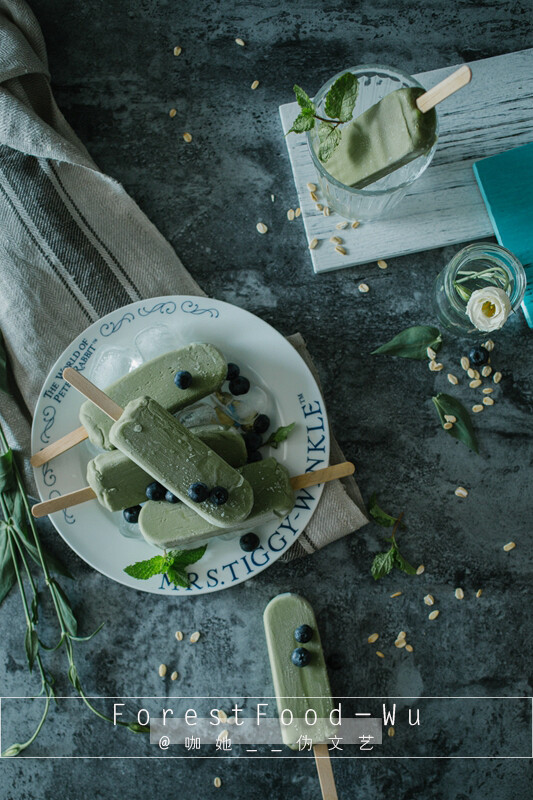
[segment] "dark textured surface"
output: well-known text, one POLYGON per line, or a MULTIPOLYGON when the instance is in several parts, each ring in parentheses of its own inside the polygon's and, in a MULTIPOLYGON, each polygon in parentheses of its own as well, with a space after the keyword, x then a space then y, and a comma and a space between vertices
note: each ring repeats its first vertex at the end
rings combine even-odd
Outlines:
MULTIPOLYGON (((106 627, 91 643, 76 647, 80 675, 88 693, 104 695, 270 695, 271 681, 260 617, 267 601, 280 591, 298 590, 314 604, 329 660, 332 689, 337 695, 531 695, 531 467, 533 452, 531 335, 520 314, 498 336, 492 362, 505 373, 494 406, 475 419, 482 450, 477 457, 439 430, 430 395, 450 389, 445 372, 461 373, 457 363, 466 346, 449 337, 442 351, 445 373, 430 373, 425 364, 370 356, 370 351, 406 325, 433 322, 430 298, 435 276, 457 247, 390 260, 386 272, 371 265, 313 277, 301 223, 286 221, 286 210, 297 203, 277 113, 296 80, 312 92, 343 66, 376 61, 416 72, 522 49, 531 39, 531 2, 371 3, 192 2, 35 0, 33 6, 45 32, 57 102, 102 169, 119 179, 170 241, 201 286, 210 294, 253 311, 286 334, 301 330, 320 370, 330 416, 346 455, 356 462, 358 482, 366 499, 375 490, 388 511, 404 510, 409 529, 400 535, 405 556, 427 569, 419 578, 397 573, 376 583, 369 574, 373 554, 383 547, 386 532, 373 524, 301 562, 275 565, 252 581, 220 593, 180 602, 128 590, 95 573, 68 550, 46 524, 41 527, 51 549, 64 556, 77 579, 68 589, 84 632, 106 620, 106 627), (159 662, 175 665, 181 676, 174 685, 157 677, 159 662), (203 632, 199 644, 175 643, 174 630, 203 632), (400 629, 406 630, 415 652, 395 649, 392 642, 400 629), (441 616, 429 623, 423 595, 433 593, 441 616), (375 630, 386 659, 378 659, 365 638, 375 630), (269 235, 259 237, 254 226, 259 219, 269 224, 269 235), (466 501, 453 496, 457 484, 470 489, 466 501), (371 286, 368 296, 356 291, 361 279, 371 286), (518 545, 510 554, 501 549, 512 538, 518 545), (456 585, 465 588, 464 601, 454 599, 456 585), (186 129, 194 135, 191 145, 181 139, 186 129), (184 48, 179 59, 171 54, 177 43, 184 48), (244 49, 234 44, 236 35, 247 41, 244 49)), ((290 763, 269 761, 108 761, 3 761, 0 798, 33 798, 74 797, 112 798, 119 794, 192 798, 217 796, 212 777, 222 776, 224 798, 317 798, 320 790, 311 760, 292 759, 290 763)), ((353 760, 334 764, 340 797, 502 800, 527 797, 532 787, 529 761, 353 760)), ((81 711, 70 715, 61 707, 49 720, 28 755, 153 755, 156 748, 81 711)), ((2 607, 1 695, 32 695, 38 684, 27 673, 21 635, 23 624, 18 593, 14 590, 2 607)), ((15 701, 3 701, 3 744, 26 735, 31 725, 15 720, 15 701)), ((400 726, 379 752, 386 755, 408 754, 409 730, 400 726)), ((496 715, 485 732, 484 754, 497 752, 502 736, 496 715)), ((454 743, 433 732, 432 745, 453 756, 454 743)), ((57 653, 48 662, 64 674, 65 656, 57 653)), ((470 389, 461 387, 456 396, 471 400, 470 389)), ((70 694, 65 679, 58 690, 70 694)))

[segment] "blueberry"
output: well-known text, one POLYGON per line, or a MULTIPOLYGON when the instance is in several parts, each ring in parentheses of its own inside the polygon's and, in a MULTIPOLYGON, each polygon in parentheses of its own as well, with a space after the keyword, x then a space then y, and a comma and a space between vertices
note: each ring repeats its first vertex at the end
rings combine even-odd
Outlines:
POLYGON ((193 483, 188 489, 188 494, 189 498, 195 502, 199 503, 205 501, 209 494, 209 489, 204 483, 199 482, 197 483, 193 483))
POLYGON ((311 654, 307 649, 303 647, 298 648, 294 649, 291 655, 291 660, 294 665, 298 667, 304 667, 309 664, 311 658, 311 654))
POLYGON ((489 353, 484 347, 481 346, 477 347, 473 347, 470 351, 468 355, 470 362, 472 366, 480 366, 485 365, 488 361, 489 357, 489 353))
POLYGON ((240 546, 243 551, 247 552, 251 552, 256 550, 260 543, 260 539, 255 533, 251 532, 241 536, 240 541, 240 546))
POLYGON ((229 494, 227 489, 221 486, 217 486, 212 489, 209 494, 209 499, 214 505, 219 506, 224 504, 228 501, 229 494))
POLYGON ((253 431, 259 434, 264 434, 268 429, 270 425, 270 420, 268 416, 264 414, 259 414, 255 419, 253 423, 253 431))
POLYGON ((253 431, 251 431, 244 434, 243 438, 244 438, 245 445, 248 452, 256 450, 261 446, 262 442, 262 438, 260 434, 253 431))
POLYGON ((237 376, 229 382, 229 389, 232 395, 236 396, 245 394, 249 391, 250 387, 250 382, 246 377, 242 376, 237 376))
POLYGON ((135 506, 124 509, 123 516, 126 522, 131 523, 137 523, 141 509, 140 505, 135 506))
POLYGON ((174 382, 177 387, 181 389, 186 389, 190 387, 192 382, 192 376, 190 372, 185 370, 181 370, 176 373, 174 377, 174 382))
POLYGON ((258 450, 254 450, 249 452, 248 451, 248 456, 247 463, 254 463, 259 461, 262 460, 262 453, 258 450))
POLYGON ((231 381, 238 377, 240 373, 240 367, 234 363, 230 362, 227 365, 227 371, 226 380, 231 381))
POLYGON ((297 641, 301 643, 305 643, 310 641, 313 635, 313 630, 310 626, 306 624, 302 624, 296 629, 294 633, 294 637, 297 641))
POLYGON ((174 495, 173 493, 168 490, 167 490, 165 494, 165 501, 173 504, 179 502, 179 498, 174 495))
POLYGON ((156 501, 163 500, 166 494, 166 490, 159 482, 155 481, 146 487, 146 495, 147 499, 156 501))

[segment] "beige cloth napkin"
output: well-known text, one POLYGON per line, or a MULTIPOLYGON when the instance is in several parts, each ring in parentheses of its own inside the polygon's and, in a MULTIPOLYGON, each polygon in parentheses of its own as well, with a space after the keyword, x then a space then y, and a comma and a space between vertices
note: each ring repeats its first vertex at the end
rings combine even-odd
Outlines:
MULTIPOLYGON (((50 88, 45 46, 37 21, 24 0, 0 0, 0 327, 15 377, 14 397, 0 396, 0 418, 11 444, 25 456, 28 486, 35 494, 35 485, 28 464, 31 416, 49 368, 68 344, 93 322, 109 312, 133 301, 165 294, 204 294, 167 242, 118 183, 100 171, 59 111, 50 88)), ((366 524, 364 505, 354 479, 326 483, 318 508, 305 531, 285 555, 287 560, 310 553, 366 524)), ((301 336, 289 338, 316 376, 316 371, 301 336)), ((345 460, 336 442, 332 442, 331 463, 345 460)))

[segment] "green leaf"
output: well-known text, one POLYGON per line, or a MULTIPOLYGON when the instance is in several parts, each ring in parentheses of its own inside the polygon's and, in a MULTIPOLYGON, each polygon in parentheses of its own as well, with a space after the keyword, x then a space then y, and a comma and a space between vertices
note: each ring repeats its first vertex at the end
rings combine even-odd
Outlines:
POLYGON ((185 566, 199 561, 203 556, 207 548, 207 544, 200 547, 189 550, 174 550, 169 552, 168 558, 170 559, 169 564, 172 566, 185 566))
POLYGON ((150 559, 134 563, 133 565, 128 566, 123 570, 130 576, 140 580, 145 580, 157 574, 165 573, 168 565, 166 557, 158 555, 150 559))
POLYGON ((375 580, 380 578, 391 572, 394 566, 395 559, 394 554, 395 549, 393 545, 389 551, 376 554, 371 567, 371 573, 375 580))
POLYGON ((440 347, 442 340, 442 336, 437 328, 429 326, 412 326, 402 331, 391 340, 373 351, 372 354, 387 354, 401 357, 421 360, 427 358, 427 348, 431 347, 436 353, 440 347))
POLYGON ((135 733, 150 733, 150 726, 144 726, 137 722, 132 722, 127 725, 127 729, 135 733))
POLYGON ((315 105, 311 99, 307 94, 302 88, 295 84, 293 87, 297 102, 302 109, 308 110, 313 113, 315 112, 315 105))
POLYGON ((314 117, 303 112, 298 115, 298 116, 294 121, 292 126, 288 132, 302 133, 310 130, 314 127, 315 121, 314 117))
MULTIPOLYGON (((8 506, 15 524, 15 531, 19 540, 35 563, 40 567, 41 561, 37 548, 33 542, 33 533, 29 532, 26 526, 26 512, 20 492, 12 492, 9 499, 8 506)), ((49 571, 55 572, 71 579, 74 577, 59 558, 47 552, 40 542, 41 551, 43 559, 47 566, 49 571)))
POLYGON ((331 124, 326 122, 321 122, 318 128, 318 135, 320 143, 318 154, 319 159, 324 163, 329 159, 341 140, 341 134, 339 130, 331 124))
POLYGON ((103 622, 89 635, 81 637, 79 636, 71 636, 71 639, 79 642, 83 642, 91 640, 103 627, 105 624, 105 622, 103 622))
POLYGON ((0 455, 0 492, 8 491, 12 489, 14 485, 13 454, 12 450, 10 449, 0 455))
POLYGON ((9 592, 16 580, 16 575, 9 544, 9 529, 7 525, 4 521, 0 520, 0 605, 9 592))
POLYGON ((177 566, 173 566, 171 565, 168 569, 166 574, 169 580, 177 586, 180 586, 184 588, 189 588, 190 584, 187 572, 184 569, 177 566))
POLYGON ((352 117, 358 92, 358 81, 355 75, 347 71, 337 79, 329 91, 326 98, 325 105, 325 112, 328 117, 338 119, 342 122, 348 122, 352 117))
POLYGON ((15 743, 1 753, 1 758, 11 757, 15 757, 24 749, 22 744, 15 743))
POLYGON ((75 664, 71 662, 68 672, 68 678, 71 683, 76 689, 79 692, 83 691, 80 682, 75 664))
POLYGON ((8 383, 8 368, 7 357, 5 349, 3 337, 0 332, 0 391, 1 391, 7 394, 11 394, 8 383))
POLYGON ((39 641, 37 633, 34 629, 28 627, 26 628, 25 643, 25 648, 30 672, 32 671, 34 662, 39 649, 39 641))
POLYGON ((445 393, 440 393, 436 396, 432 397, 433 402, 437 410, 442 426, 446 422, 445 415, 451 415, 455 416, 457 421, 445 432, 462 442, 470 449, 476 453, 479 453, 476 435, 467 409, 457 400, 453 397, 445 393))
POLYGON ((265 443, 260 446, 270 446, 277 450, 280 443, 281 443, 287 439, 297 423, 293 422, 286 426, 280 426, 275 432, 271 433, 269 437, 265 443))
MULTIPOLYGON (((376 493, 373 493, 368 504, 368 511, 376 523, 384 527, 393 527, 397 520, 398 519, 386 513, 378 506, 376 493)), ((400 521, 400 527, 405 528, 405 524, 400 521)))
POLYGON ((50 587, 51 587, 62 615, 65 627, 69 634, 76 637, 77 631, 77 621, 71 607, 67 596, 58 582, 53 577, 50 581, 50 587))
POLYGON ((394 549, 394 558, 395 566, 408 574, 416 574, 416 570, 401 554, 397 546, 394 549))

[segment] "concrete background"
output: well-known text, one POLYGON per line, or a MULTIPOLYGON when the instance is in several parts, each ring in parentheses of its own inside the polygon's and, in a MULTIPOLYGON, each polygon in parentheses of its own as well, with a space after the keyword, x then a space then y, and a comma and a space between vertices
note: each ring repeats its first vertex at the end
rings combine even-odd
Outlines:
MULTIPOLYGON (((346 455, 356 463, 358 482, 365 498, 377 491, 382 506, 392 512, 404 511, 408 529, 399 536, 404 556, 427 569, 421 577, 394 574, 376 583, 369 574, 373 555, 385 546, 386 531, 373 524, 305 560, 286 565, 279 563, 246 584, 189 602, 133 592, 104 578, 76 558, 46 523, 41 526, 47 545, 67 561, 77 581, 64 582, 85 633, 107 621, 95 640, 75 648, 80 677, 89 695, 268 695, 273 692, 260 615, 266 603, 279 591, 299 591, 313 603, 322 633, 335 695, 531 697, 531 464, 533 452, 531 335, 520 314, 497 336, 493 362, 504 374, 495 406, 474 419, 482 450, 475 456, 440 430, 430 396, 449 387, 444 372, 454 370, 468 343, 448 336, 442 351, 444 374, 430 373, 425 364, 369 355, 371 350, 408 325, 434 322, 430 299, 435 276, 458 247, 392 259, 386 272, 371 264, 319 277, 313 276, 301 223, 287 221, 286 210, 298 205, 276 110, 298 81, 312 94, 333 72, 356 63, 385 62, 413 73, 521 49, 531 42, 532 2, 355 2, 207 2, 34 0, 33 7, 46 35, 55 95, 61 108, 101 168, 121 181, 174 247, 206 292, 256 313, 286 334, 301 331, 320 370, 329 414, 346 455), (156 668, 164 661, 181 673, 176 684, 160 680, 156 668), (175 642, 174 630, 203 633, 197 645, 175 642), (415 652, 396 649, 392 644, 399 630, 406 630, 415 652), (423 595, 433 593, 441 616, 430 623, 423 595), (365 639, 378 630, 382 660, 365 639), (259 219, 269 224, 269 235, 259 237, 254 226, 259 219), (470 489, 466 501, 454 496, 457 484, 470 489), (370 284, 369 295, 356 291, 360 281, 370 284), (518 546, 508 554, 501 547, 510 539, 518 546), (456 586, 464 587, 465 600, 454 599, 456 586), (179 59, 171 54, 175 44, 184 47, 179 59), (237 35, 247 41, 245 49, 234 45, 237 35), (191 145, 182 140, 184 130, 193 133, 191 145)), ((297 756, 288 761, 140 760, 16 760, 2 762, 1 798, 110 798, 122 795, 247 798, 316 798, 320 796, 314 762, 297 756), (212 787, 215 774, 223 778, 222 790, 212 787)), ((532 787, 528 760, 391 760, 337 760, 334 767, 340 797, 500 800, 527 796, 532 787)), ((151 757, 158 752, 143 739, 112 727, 65 701, 50 717, 28 756, 104 754, 151 757)), ((2 607, 1 695, 32 695, 38 683, 26 672, 19 594, 14 590, 2 607)), ((486 714, 476 752, 494 756, 512 741, 512 754, 530 754, 531 704, 523 699, 486 714)), ((387 756, 463 753, 455 704, 448 704, 426 722, 426 750, 413 747, 413 733, 402 723, 378 752, 387 756)), ((3 746, 31 730, 29 705, 3 700, 3 746)), ((65 674, 65 656, 59 653, 48 660, 57 675, 65 674)), ((58 693, 70 694, 67 680, 59 679, 58 693)), ((458 396, 470 401, 470 390, 462 388, 458 396)), ((473 720, 465 704, 464 720, 473 720)))

